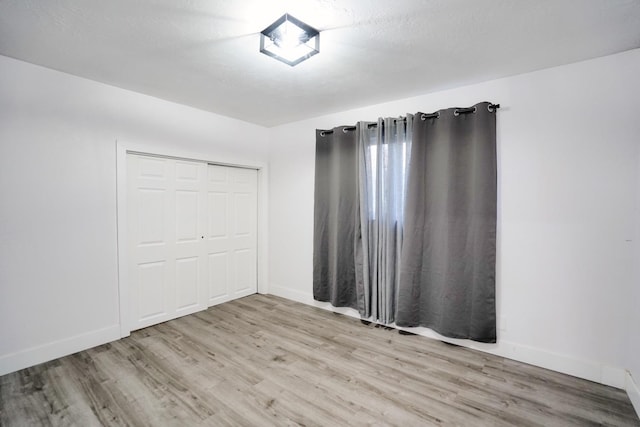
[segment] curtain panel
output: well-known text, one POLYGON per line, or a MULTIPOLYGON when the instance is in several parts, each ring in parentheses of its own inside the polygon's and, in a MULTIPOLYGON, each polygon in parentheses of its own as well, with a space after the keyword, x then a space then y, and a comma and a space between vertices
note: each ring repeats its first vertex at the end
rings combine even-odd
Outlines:
POLYGON ((474 105, 472 112, 461 114, 454 108, 439 111, 436 117, 418 113, 414 122, 411 162, 409 166, 405 214, 405 234, 398 291, 396 324, 400 326, 426 326, 447 337, 466 338, 483 342, 496 342, 495 290, 497 187, 496 132, 495 113, 491 111, 489 102, 474 105))
POLYGON ((358 157, 356 132, 350 131, 345 127, 338 127, 328 132, 317 130, 316 135, 315 198, 314 209, 313 291, 314 299, 330 303, 337 307, 349 307, 357 309, 364 315, 364 296, 359 294, 356 288, 356 255, 361 249, 360 240, 360 211, 358 183, 358 157))
POLYGON ((413 116, 408 114, 406 118, 380 118, 375 126, 364 122, 359 123, 357 129, 359 136, 358 152, 359 156, 359 180, 362 247, 362 263, 357 266, 358 285, 365 298, 365 315, 383 323, 388 324, 394 322, 396 295, 400 271, 400 251, 402 243, 403 225, 403 214, 405 202, 406 168, 410 154, 413 116))

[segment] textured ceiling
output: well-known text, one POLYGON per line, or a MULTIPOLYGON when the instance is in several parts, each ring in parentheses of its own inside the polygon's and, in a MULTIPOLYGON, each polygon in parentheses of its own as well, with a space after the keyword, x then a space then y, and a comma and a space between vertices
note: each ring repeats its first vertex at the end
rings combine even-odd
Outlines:
POLYGON ((601 56, 640 47, 640 0, 291 0, 0 0, 0 54, 109 84, 262 125, 271 126, 338 111, 601 56), (258 52, 260 31, 286 12, 321 30, 320 54, 292 68, 258 52))

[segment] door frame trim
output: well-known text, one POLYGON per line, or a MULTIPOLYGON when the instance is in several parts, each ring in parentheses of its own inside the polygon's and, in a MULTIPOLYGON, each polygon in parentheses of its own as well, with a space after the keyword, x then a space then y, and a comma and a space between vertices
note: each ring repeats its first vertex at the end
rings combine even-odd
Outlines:
POLYGON ((128 269, 127 234, 127 154, 134 154, 157 157, 194 161, 217 165, 243 168, 257 170, 258 179, 257 192, 257 203, 258 207, 257 218, 257 292, 261 294, 268 294, 267 248, 268 238, 267 232, 268 226, 268 167, 266 162, 249 159, 215 156, 183 150, 167 149, 158 149, 151 146, 116 140, 116 217, 117 233, 116 244, 117 254, 119 317, 121 338, 131 334, 130 303, 128 296, 130 289, 127 276, 128 269))

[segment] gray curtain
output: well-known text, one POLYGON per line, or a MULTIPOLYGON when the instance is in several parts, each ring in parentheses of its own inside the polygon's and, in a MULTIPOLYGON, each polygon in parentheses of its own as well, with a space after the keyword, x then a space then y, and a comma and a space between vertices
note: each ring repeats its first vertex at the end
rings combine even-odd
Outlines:
POLYGON ((352 307, 364 313, 364 298, 356 288, 356 256, 361 257, 360 230, 359 194, 358 189, 358 161, 356 132, 343 127, 338 127, 329 132, 316 130, 315 188, 314 221, 313 287, 314 300, 329 302, 336 307, 352 307))
POLYGON ((402 224, 406 178, 405 170, 410 154, 413 116, 409 115, 404 119, 380 118, 375 126, 362 122, 358 124, 359 181, 362 248, 361 262, 357 266, 357 281, 360 292, 364 297, 364 310, 363 315, 387 324, 394 322, 395 304, 395 297, 400 271, 400 251, 402 243, 402 224))
POLYGON ((470 339, 483 342, 496 342, 495 299, 496 224, 497 196, 496 133, 495 113, 489 111, 489 103, 481 103, 474 106, 475 112, 458 114, 460 110, 453 108, 439 111, 439 118, 419 113, 415 115, 407 188, 401 268, 397 297, 396 324, 400 326, 424 326, 450 337, 470 339))

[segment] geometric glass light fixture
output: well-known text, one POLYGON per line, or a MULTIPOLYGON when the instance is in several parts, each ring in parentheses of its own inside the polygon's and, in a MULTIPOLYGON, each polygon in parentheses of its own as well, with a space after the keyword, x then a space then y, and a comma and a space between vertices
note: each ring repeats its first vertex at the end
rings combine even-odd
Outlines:
POLYGON ((294 66, 314 55, 319 53, 319 31, 288 14, 285 14, 261 32, 260 43, 260 52, 270 56, 291 66, 294 66))

